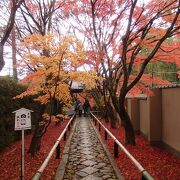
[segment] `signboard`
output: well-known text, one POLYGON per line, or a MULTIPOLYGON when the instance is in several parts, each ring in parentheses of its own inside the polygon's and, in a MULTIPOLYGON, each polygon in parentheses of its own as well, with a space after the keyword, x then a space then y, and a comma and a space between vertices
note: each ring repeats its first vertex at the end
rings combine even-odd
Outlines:
POLYGON ((22 108, 13 112, 14 114, 15 112, 15 130, 22 130, 31 129, 31 112, 34 112, 28 109, 22 108))
POLYGON ((24 180, 24 130, 29 129, 31 129, 31 112, 32 112, 34 111, 25 108, 21 108, 21 109, 15 111, 12 113, 15 113, 15 130, 22 130, 22 135, 21 152, 21 180, 24 180))

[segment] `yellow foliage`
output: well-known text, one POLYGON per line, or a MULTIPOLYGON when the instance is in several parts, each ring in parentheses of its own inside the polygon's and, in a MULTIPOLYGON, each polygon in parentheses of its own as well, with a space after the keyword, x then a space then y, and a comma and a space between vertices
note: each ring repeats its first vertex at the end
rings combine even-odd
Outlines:
POLYGON ((55 116, 54 115, 52 116, 48 115, 50 114, 44 113, 42 116, 45 121, 50 121, 50 117, 52 122, 57 122, 62 121, 67 119, 69 118, 65 115, 59 114, 55 116))
MULTIPOLYGON (((24 96, 35 95, 39 95, 35 100, 43 104, 47 104, 51 99, 52 97, 62 102, 65 106, 70 107, 71 103, 71 95, 69 86, 71 81, 77 81, 85 84, 86 88, 89 89, 93 88, 95 86, 95 82, 97 78, 95 72, 77 72, 73 71, 74 67, 79 66, 79 64, 82 64, 82 60, 86 58, 86 54, 83 47, 82 42, 76 38, 72 36, 64 36, 54 35, 48 34, 44 36, 37 34, 33 34, 33 35, 26 37, 21 44, 22 48, 24 49, 23 60, 21 61, 20 68, 24 68, 27 69, 27 66, 31 70, 23 80, 22 83, 28 84, 28 89, 24 92, 15 98, 23 98, 24 96)), ((44 115, 44 119, 48 119, 48 115, 44 115)))

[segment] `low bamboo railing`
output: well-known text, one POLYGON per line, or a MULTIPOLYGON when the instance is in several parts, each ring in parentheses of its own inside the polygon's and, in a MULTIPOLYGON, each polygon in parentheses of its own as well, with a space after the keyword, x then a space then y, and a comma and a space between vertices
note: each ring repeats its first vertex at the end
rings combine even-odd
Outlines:
POLYGON ((114 141, 114 157, 117 158, 118 156, 118 147, 120 147, 120 148, 134 164, 140 172, 141 174, 142 180, 154 180, 154 179, 142 166, 129 152, 118 140, 102 123, 100 121, 93 113, 90 113, 92 118, 95 123, 96 126, 98 122, 99 127, 98 128, 100 132, 101 128, 101 126, 104 130, 105 135, 104 133, 105 140, 107 140, 107 135, 109 135, 114 141))
POLYGON ((60 135, 54 145, 50 151, 48 155, 42 164, 33 177, 32 180, 38 180, 40 179, 43 172, 52 156, 56 149, 56 153, 58 152, 57 156, 56 157, 60 155, 59 152, 60 154, 60 146, 59 144, 63 137, 64 137, 64 140, 66 140, 66 135, 67 130, 70 130, 71 125, 73 121, 75 118, 75 113, 71 118, 61 134, 60 135))

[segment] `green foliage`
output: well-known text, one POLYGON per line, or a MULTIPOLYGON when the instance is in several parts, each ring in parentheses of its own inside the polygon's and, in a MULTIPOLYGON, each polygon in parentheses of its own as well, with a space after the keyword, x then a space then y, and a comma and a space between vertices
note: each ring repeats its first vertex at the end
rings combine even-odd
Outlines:
POLYGON ((142 50, 140 51, 140 55, 147 56, 151 53, 151 49, 146 47, 142 47, 142 50))
POLYGON ((20 132, 18 131, 14 131, 14 126, 15 118, 13 113, 12 112, 18 109, 23 107, 25 108, 32 109, 32 110, 37 113, 33 113, 32 121, 34 121, 36 114, 38 113, 39 105, 33 101, 33 99, 29 97, 28 98, 20 99, 14 99, 12 98, 26 90, 26 87, 18 84, 18 83, 11 78, 7 76, 5 77, 0 77, 0 105, 1 109, 0 114, 0 150, 7 146, 12 142, 20 137, 20 132))
POLYGON ((152 74, 153 77, 160 77, 165 80, 169 80, 168 81, 176 83, 180 81, 179 80, 177 77, 178 68, 177 68, 176 64, 172 63, 159 62, 155 62, 153 63, 149 63, 145 71, 146 74, 152 74))

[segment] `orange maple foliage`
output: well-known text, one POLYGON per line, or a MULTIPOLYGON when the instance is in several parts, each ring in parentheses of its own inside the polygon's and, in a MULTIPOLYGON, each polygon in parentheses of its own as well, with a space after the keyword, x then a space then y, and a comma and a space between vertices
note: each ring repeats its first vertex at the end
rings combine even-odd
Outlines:
POLYGON ((72 102, 70 88, 70 82, 77 81, 85 84, 86 89, 90 89, 95 86, 95 81, 97 77, 93 71, 86 72, 82 71, 76 71, 77 67, 81 64, 83 59, 85 59, 86 55, 81 42, 76 38, 72 36, 61 36, 49 34, 45 36, 34 34, 33 35, 26 37, 21 44, 24 49, 24 53, 23 58, 19 66, 27 73, 26 77, 20 82, 24 84, 28 84, 28 87, 26 91, 15 97, 18 98, 22 98, 25 96, 34 95, 38 96, 34 99, 42 104, 46 104, 50 102, 53 97, 65 105, 65 107, 70 107, 72 102))

